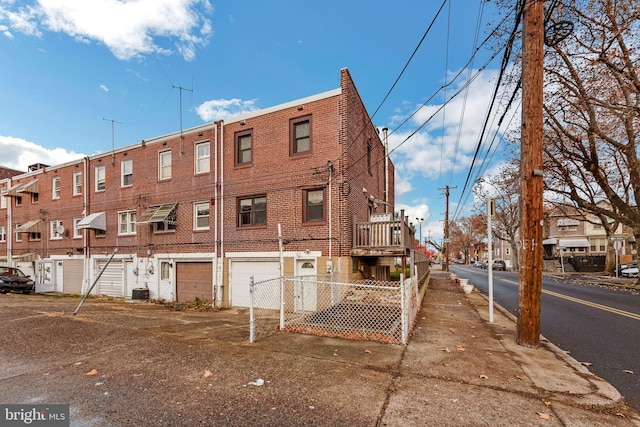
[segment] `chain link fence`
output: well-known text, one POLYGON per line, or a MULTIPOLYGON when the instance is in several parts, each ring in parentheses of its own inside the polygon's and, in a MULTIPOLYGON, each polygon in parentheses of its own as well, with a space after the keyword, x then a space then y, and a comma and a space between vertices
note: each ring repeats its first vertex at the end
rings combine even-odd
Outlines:
POLYGON ((335 281, 330 275, 314 276, 284 277, 251 283, 250 334, 251 342, 274 333, 279 330, 314 335, 340 337, 361 340, 368 340, 396 344, 407 344, 420 304, 418 293, 418 280, 414 277, 398 282, 386 282, 367 280, 348 282, 335 281))

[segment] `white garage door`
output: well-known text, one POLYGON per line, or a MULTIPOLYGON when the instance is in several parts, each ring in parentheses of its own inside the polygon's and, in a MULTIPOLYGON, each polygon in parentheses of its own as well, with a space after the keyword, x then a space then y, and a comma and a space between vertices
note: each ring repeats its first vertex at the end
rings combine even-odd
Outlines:
POLYGON ((84 263, 82 259, 73 259, 71 260, 64 260, 63 269, 63 292, 73 294, 82 294, 83 270, 84 263))
MULTIPOLYGON (((97 284, 97 294, 115 297, 123 297, 124 289, 124 285, 123 264, 122 260, 112 260, 101 275, 97 284)), ((106 260, 102 260, 97 263, 97 270, 96 274, 99 274, 102 270, 107 262, 106 260)))
MULTIPOLYGON (((268 260, 236 261, 232 260, 230 268, 231 275, 230 279, 231 297, 231 305, 235 307, 250 307, 250 284, 251 276, 255 277, 253 282, 257 282, 280 277, 280 264, 278 260, 268 260)), ((279 308, 279 288, 277 289, 271 289, 269 293, 269 302, 261 308, 279 308)), ((265 301, 263 297, 259 300, 265 301)))

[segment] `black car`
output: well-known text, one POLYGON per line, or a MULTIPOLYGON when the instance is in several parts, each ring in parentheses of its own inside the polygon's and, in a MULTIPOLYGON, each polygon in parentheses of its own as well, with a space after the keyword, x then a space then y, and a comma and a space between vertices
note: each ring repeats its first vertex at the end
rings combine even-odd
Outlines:
POLYGON ((492 264, 492 268, 493 270, 497 270, 506 271, 506 264, 504 260, 494 260, 492 264))
POLYGON ((12 291, 17 292, 21 292, 27 294, 31 293, 34 289, 35 283, 30 277, 23 273, 20 269, 11 267, 0 266, 0 293, 7 293, 12 291))

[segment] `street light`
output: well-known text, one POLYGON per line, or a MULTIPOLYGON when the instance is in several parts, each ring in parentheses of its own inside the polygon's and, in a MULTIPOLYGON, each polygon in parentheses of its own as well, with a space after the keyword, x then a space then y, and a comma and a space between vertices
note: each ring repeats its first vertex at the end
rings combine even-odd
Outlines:
POLYGON ((419 245, 422 241, 421 226, 421 225, 424 220, 424 218, 420 218, 416 217, 416 220, 419 224, 419 241, 418 239, 419 245))

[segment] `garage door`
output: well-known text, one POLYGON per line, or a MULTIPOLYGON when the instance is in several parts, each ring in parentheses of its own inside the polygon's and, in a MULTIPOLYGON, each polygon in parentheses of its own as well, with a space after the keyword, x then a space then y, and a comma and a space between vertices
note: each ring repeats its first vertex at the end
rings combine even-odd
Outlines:
POLYGON ((63 266, 63 292, 73 294, 82 294, 83 268, 84 263, 82 259, 73 259, 71 260, 65 260, 63 266))
POLYGON ((213 278, 211 262, 181 262, 176 264, 176 292, 177 290, 176 301, 183 302, 194 301, 197 297, 208 301, 212 301, 213 278))
MULTIPOLYGON (((280 265, 279 260, 243 261, 232 261, 230 269, 231 275, 230 279, 231 297, 231 305, 235 307, 250 307, 250 284, 251 276, 253 276, 255 282, 280 277, 280 265)), ((268 308, 279 309, 279 288, 267 291, 271 299, 258 298, 262 303, 261 308, 268 308)))
MULTIPOLYGON (((97 294, 115 297, 123 297, 124 282, 123 273, 123 264, 122 260, 112 260, 101 275, 97 284, 97 294)), ((97 262, 97 273, 98 275, 108 261, 105 260, 97 262)))

